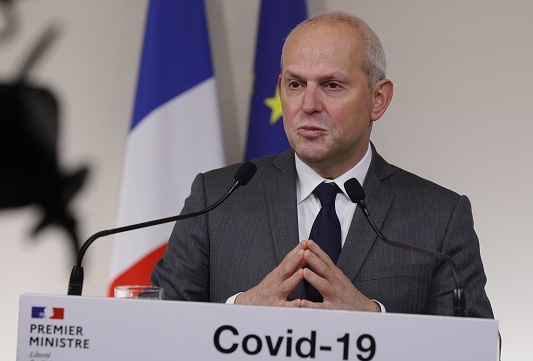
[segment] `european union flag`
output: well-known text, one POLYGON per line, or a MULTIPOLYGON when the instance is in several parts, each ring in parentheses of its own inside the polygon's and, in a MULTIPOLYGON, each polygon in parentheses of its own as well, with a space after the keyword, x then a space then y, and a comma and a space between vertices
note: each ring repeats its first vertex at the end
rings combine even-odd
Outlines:
POLYGON ((290 147, 284 131, 282 121, 281 106, 277 89, 277 81, 280 69, 281 48, 286 37, 293 27, 307 18, 306 0, 262 0, 260 11, 259 27, 257 35, 253 93, 250 110, 249 125, 245 159, 248 160, 271 154, 279 154, 290 147))

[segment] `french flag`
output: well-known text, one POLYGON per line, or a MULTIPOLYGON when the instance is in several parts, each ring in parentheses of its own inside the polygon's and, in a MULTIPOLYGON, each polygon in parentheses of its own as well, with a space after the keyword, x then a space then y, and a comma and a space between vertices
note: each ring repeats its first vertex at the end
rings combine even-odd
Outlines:
POLYGON ((64 308, 48 307, 43 307, 36 306, 32 307, 32 318, 43 319, 52 319, 63 320, 64 318, 64 308))
MULTIPOLYGON (((149 4, 133 116, 127 141, 119 206, 117 225, 122 226, 178 214, 190 189, 194 176, 200 172, 225 165, 215 80, 212 69, 205 11, 203 0, 151 0, 149 4)), ((156 261, 162 257, 173 225, 166 224, 116 235, 113 242, 108 293, 112 296, 115 285, 134 284, 150 284, 149 276, 156 261)))

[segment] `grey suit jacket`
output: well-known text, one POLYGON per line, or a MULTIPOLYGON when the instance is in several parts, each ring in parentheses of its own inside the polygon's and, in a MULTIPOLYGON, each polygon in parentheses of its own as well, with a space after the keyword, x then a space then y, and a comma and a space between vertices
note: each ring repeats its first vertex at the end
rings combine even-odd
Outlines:
MULTIPOLYGON (((233 295, 255 286, 272 270, 299 241, 296 201, 296 172, 293 152, 290 150, 278 156, 270 156, 254 160, 259 171, 246 186, 238 188, 221 206, 204 216, 176 222, 165 254, 152 271, 152 282, 163 287, 168 299, 199 301, 223 302, 233 295)), ((484 289, 486 280, 480 255, 478 239, 474 231, 470 203, 467 198, 387 163, 373 148, 373 158, 364 185, 367 207, 376 224, 389 239, 446 253, 456 261, 464 285, 469 316, 493 318, 491 307, 484 289)), ((388 312, 452 315, 452 295, 454 281, 450 267, 437 259, 389 246, 379 240, 360 212, 357 208, 337 265, 367 297, 380 301, 388 312)), ((192 184, 191 195, 187 198, 182 213, 198 211, 216 202, 227 190, 239 165, 233 165, 198 175, 192 184)), ((304 289, 301 283, 289 298, 304 298, 304 289)))

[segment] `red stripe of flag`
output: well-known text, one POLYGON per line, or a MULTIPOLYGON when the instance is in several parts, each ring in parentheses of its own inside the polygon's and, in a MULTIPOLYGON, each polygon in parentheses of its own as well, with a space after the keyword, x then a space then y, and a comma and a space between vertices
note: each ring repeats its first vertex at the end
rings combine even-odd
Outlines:
POLYGON ((131 284, 147 285, 151 285, 150 274, 154 265, 158 260, 162 258, 166 248, 166 243, 165 243, 142 258, 123 273, 116 278, 114 280, 110 285, 108 291, 108 296, 113 296, 115 286, 122 285, 133 285, 131 284))

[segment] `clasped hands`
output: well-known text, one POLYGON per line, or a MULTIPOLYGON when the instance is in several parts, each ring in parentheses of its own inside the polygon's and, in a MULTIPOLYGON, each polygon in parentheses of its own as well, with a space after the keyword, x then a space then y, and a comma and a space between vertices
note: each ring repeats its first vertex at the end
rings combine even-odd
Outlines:
POLYGON ((288 253, 279 265, 274 269, 256 286, 238 295, 235 301, 236 304, 245 304, 296 307, 330 309, 366 311, 380 312, 379 305, 362 294, 333 262, 327 254, 312 240, 304 240, 288 253), (323 297, 323 302, 314 302, 304 299, 297 299, 289 301, 288 298, 298 284, 305 280, 317 289, 323 297))

